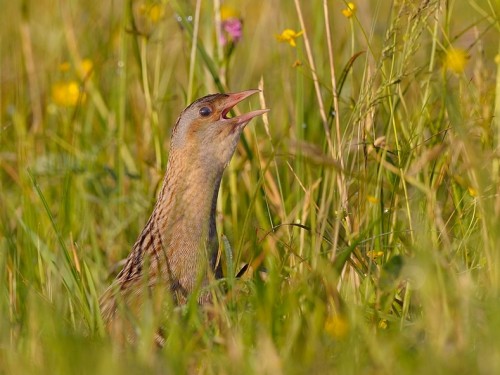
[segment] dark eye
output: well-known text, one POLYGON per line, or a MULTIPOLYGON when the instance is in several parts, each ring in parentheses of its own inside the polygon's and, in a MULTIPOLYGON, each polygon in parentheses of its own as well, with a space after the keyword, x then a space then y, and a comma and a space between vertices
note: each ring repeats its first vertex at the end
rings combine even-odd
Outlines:
POLYGON ((210 115, 211 115, 212 111, 209 107, 203 107, 199 110, 199 114, 203 117, 206 117, 210 115))

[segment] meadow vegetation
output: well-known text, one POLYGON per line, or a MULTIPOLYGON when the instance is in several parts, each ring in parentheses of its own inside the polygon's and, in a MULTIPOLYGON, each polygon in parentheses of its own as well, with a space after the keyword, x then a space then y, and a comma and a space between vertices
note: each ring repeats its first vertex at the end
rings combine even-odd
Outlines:
POLYGON ((155 373, 249 374, 340 373, 500 373, 500 0, 479 0, 269 1, 175 0, 79 1, 24 0, 1 3, 0 61, 0 374, 155 373), (259 87, 264 91, 239 107, 240 112, 267 106, 272 111, 249 125, 222 182, 217 217, 225 279, 213 285, 214 304, 208 308, 210 320, 193 298, 186 306, 164 310, 165 347, 157 350, 152 339, 157 318, 145 307, 138 342, 124 347, 105 334, 97 300, 119 270, 152 209, 166 165, 171 130, 181 110, 198 97, 221 91, 232 92, 259 87), (246 263, 251 266, 242 278, 233 277, 246 263))

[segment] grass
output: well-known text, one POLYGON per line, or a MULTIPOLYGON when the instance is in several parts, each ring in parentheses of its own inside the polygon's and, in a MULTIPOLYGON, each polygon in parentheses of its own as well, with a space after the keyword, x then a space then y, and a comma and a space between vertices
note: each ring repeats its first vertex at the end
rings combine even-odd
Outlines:
POLYGON ((444 1, 387 1, 357 2, 353 18, 344 17, 345 2, 226 1, 244 21, 243 38, 231 48, 218 44, 220 17, 214 17, 221 1, 60 2, 57 7, 47 0, 3 3, 0 48, 0 373, 217 373, 498 373, 500 369, 500 161, 500 73, 499 64, 500 4, 498 0, 444 1), (209 322, 194 301, 156 316, 147 307, 138 326, 142 337, 136 344, 123 347, 105 333, 96 302, 118 270, 150 213, 167 162, 169 133, 180 111, 195 98, 217 91, 235 91, 263 87, 261 96, 239 106, 241 111, 266 105, 272 112, 249 126, 223 179, 218 205, 218 227, 229 292, 218 291, 209 322), (165 320, 166 346, 156 351, 151 339, 156 319, 165 320), (305 32, 296 38, 296 48, 275 39, 286 28, 305 32), (252 264, 253 276, 235 280, 233 276, 245 262, 252 264))

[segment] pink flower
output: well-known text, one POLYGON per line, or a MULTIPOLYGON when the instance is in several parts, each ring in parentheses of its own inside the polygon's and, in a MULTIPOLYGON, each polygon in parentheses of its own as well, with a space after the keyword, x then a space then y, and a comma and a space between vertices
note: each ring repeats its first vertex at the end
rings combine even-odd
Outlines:
POLYGON ((242 38, 242 21, 238 18, 232 17, 222 21, 221 26, 222 30, 220 43, 224 46, 229 42, 236 43, 242 38))

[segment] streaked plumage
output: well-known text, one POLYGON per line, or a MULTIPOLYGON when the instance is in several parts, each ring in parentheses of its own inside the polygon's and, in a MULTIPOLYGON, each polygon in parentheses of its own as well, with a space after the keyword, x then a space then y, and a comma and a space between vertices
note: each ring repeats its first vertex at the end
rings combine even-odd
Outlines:
MULTIPOLYGON (((222 274, 217 262, 218 245, 215 218, 218 191, 224 169, 230 161, 245 125, 254 117, 266 113, 267 109, 254 111, 234 118, 226 118, 232 107, 259 90, 249 90, 238 93, 209 95, 195 101, 182 112, 173 129, 167 171, 153 211, 127 259, 125 265, 114 282, 103 295, 100 302, 103 319, 110 327, 117 321, 117 310, 121 307, 135 314, 141 307, 145 298, 155 293, 170 291, 175 303, 183 303, 190 294, 206 286, 210 277, 220 278, 222 274)), ((210 294, 205 291, 199 294, 199 303, 210 301, 210 294)), ((114 329, 119 331, 125 329, 123 322, 119 322, 114 329)))

